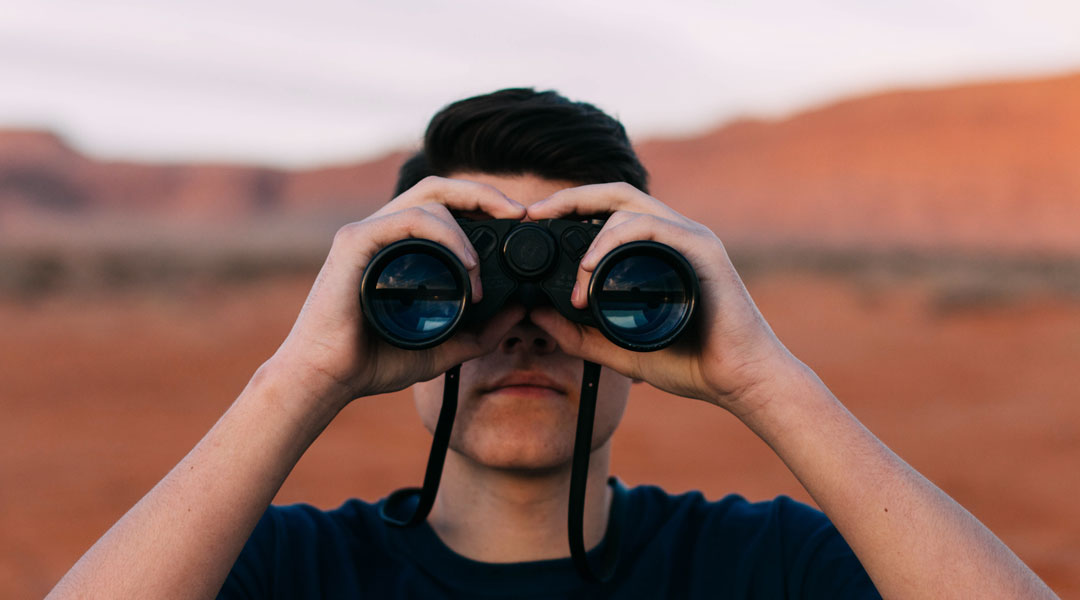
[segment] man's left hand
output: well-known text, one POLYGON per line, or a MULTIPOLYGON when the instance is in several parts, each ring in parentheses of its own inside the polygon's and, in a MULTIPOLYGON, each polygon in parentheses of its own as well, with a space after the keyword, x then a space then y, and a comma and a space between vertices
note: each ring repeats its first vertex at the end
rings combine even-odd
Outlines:
POLYGON ((562 190, 528 208, 528 218, 535 220, 607 213, 611 215, 580 262, 571 303, 580 310, 586 308, 588 283, 601 258, 618 246, 636 240, 650 240, 663 243, 682 253, 695 270, 701 284, 701 296, 694 322, 681 341, 663 350, 646 353, 626 350, 607 340, 599 330, 570 322, 551 308, 535 309, 531 320, 554 337, 564 352, 611 367, 625 375, 675 394, 705 400, 743 416, 756 409, 763 399, 751 393, 779 367, 793 367, 797 362, 778 340, 754 304, 730 260, 722 242, 710 229, 681 215, 663 203, 626 183, 585 185, 562 190))

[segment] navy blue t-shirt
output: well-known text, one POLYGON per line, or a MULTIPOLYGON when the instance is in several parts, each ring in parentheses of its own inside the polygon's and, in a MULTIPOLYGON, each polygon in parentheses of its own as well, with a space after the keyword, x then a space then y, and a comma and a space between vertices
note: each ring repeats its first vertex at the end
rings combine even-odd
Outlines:
POLYGON ((783 496, 769 502, 751 503, 734 494, 712 503, 696 492, 673 496, 652 485, 628 489, 613 478, 616 493, 624 494, 620 515, 613 512, 605 540, 588 554, 594 563, 604 550, 617 518, 622 531, 619 562, 612 580, 603 584, 587 584, 580 578, 570 558, 506 564, 480 563, 457 554, 444 544, 427 522, 405 530, 386 525, 379 516, 379 505, 352 500, 329 512, 308 505, 272 506, 263 516, 230 573, 218 598, 470 598, 880 598, 865 572, 842 537, 821 512, 783 496))

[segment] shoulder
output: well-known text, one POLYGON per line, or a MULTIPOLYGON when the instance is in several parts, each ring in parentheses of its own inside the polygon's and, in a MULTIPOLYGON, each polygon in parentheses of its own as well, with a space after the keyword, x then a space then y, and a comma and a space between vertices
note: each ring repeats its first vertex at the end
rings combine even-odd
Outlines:
POLYGON ((257 533, 260 529, 300 537, 315 535, 333 535, 342 532, 373 529, 378 518, 376 505, 352 498, 336 509, 326 510, 304 503, 285 505, 271 505, 263 515, 256 528, 257 533))
POLYGON ((388 532, 378 513, 378 505, 352 498, 335 509, 326 510, 307 504, 271 505, 258 523, 248 545, 273 547, 280 559, 295 560, 288 555, 309 555, 346 556, 360 558, 386 550, 388 532))
POLYGON ((385 540, 384 528, 379 527, 377 510, 374 505, 358 500, 349 500, 334 510, 323 510, 308 504, 272 505, 265 511, 234 564, 219 597, 286 597, 295 592, 294 597, 304 597, 311 591, 310 586, 320 581, 330 581, 340 589, 357 589, 359 585, 355 564, 362 564, 373 555, 386 554, 380 542, 385 540))
POLYGON ((708 500, 699 490, 673 495, 656 486, 644 485, 628 490, 630 505, 643 518, 655 521, 657 525, 666 526, 682 523, 699 527, 722 528, 733 532, 742 531, 749 534, 767 529, 777 529, 797 533, 832 526, 827 517, 817 509, 782 495, 768 501, 750 502, 740 495, 732 494, 717 500, 708 500))
POLYGON ((785 596, 838 597, 875 597, 869 579, 853 552, 826 516, 819 510, 785 496, 759 502, 751 502, 737 494, 710 501, 698 491, 674 495, 654 486, 640 486, 629 490, 628 521, 638 523, 631 553, 670 563, 673 571, 683 571, 691 579, 702 577, 736 595, 776 588, 785 596))

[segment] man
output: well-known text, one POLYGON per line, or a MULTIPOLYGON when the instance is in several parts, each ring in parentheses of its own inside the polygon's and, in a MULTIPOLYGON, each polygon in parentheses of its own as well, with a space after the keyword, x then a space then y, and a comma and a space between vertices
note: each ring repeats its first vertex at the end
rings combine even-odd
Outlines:
POLYGON ((965 510, 899 459, 844 409, 817 377, 782 346, 754 305, 715 235, 646 194, 646 176, 619 123, 595 108, 548 92, 507 90, 454 103, 435 116, 426 134, 424 151, 403 166, 396 198, 367 219, 342 227, 291 333, 231 407, 193 451, 91 548, 53 592, 56 597, 246 597, 875 597, 906 598, 1054 597, 1052 593, 1018 558, 965 510), (668 244, 687 257, 701 281, 701 300, 694 335, 667 349, 646 354, 620 349, 593 329, 570 323, 550 307, 508 306, 480 329, 463 331, 433 349, 412 352, 388 345, 370 331, 358 307, 357 292, 363 268, 380 248, 408 237, 431 239, 449 248, 469 270, 475 302, 484 292, 475 251, 454 219, 455 215, 531 220, 601 214, 610 216, 580 263, 572 303, 584 309, 589 275, 606 253, 625 242, 648 239, 668 244), (389 528, 377 516, 377 506, 354 500, 329 513, 305 506, 266 509, 295 462, 340 409, 356 398, 413 386, 422 422, 431 430, 442 400, 442 373, 461 362, 460 401, 440 491, 427 523, 412 529, 389 528), (784 499, 752 505, 735 496, 709 503, 696 493, 673 498, 650 486, 627 491, 617 480, 607 483, 611 440, 635 379, 675 394, 701 400, 733 413, 776 451, 825 513, 784 499), (566 532, 569 474, 583 359, 603 364, 584 516, 585 546, 602 550, 613 527, 622 529, 619 563, 611 581, 599 585, 582 582, 570 563, 566 532))

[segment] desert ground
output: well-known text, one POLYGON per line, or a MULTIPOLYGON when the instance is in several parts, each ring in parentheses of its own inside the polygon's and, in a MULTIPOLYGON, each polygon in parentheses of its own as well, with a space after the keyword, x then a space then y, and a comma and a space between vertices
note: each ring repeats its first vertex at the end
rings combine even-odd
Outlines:
MULTIPOLYGON (((747 286, 781 339, 825 381, 853 413, 897 453, 981 519, 1064 598, 1080 595, 1080 522, 1074 506, 1080 490, 1080 302, 1073 296, 1038 291, 956 300, 931 279, 916 276, 881 279, 782 269, 748 275, 747 286)), ((40 598, 98 537, 178 461, 215 421, 286 334, 313 278, 305 273, 234 282, 22 298, 9 296, 0 301, 0 498, 0 598, 40 598)), ((711 499, 735 492, 756 500, 786 494, 805 501, 811 500, 772 452, 729 414, 700 402, 670 396, 639 384, 615 441, 613 472, 630 484, 654 483, 673 491, 700 489, 711 499)), ((419 484, 430 438, 416 418, 407 392, 357 400, 342 413, 303 458, 276 498, 278 503, 307 502, 329 509, 351 496, 374 500, 398 487, 419 484)))

